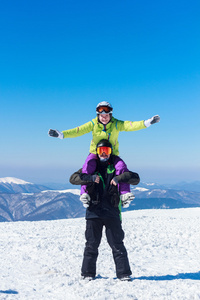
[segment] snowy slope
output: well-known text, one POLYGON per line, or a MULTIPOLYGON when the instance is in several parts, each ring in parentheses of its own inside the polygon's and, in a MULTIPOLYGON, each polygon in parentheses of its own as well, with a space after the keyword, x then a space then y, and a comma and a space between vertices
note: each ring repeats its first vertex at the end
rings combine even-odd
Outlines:
POLYGON ((0 194, 3 193, 24 193, 22 192, 36 193, 44 190, 48 188, 41 185, 34 184, 20 179, 12 177, 3 177, 5 178, 0 178, 0 194))
POLYGON ((85 240, 84 241, 85 218, 50 221, 30 222, 0 223, 0 250, 1 254, 0 291, 0 299, 51 299, 58 300, 89 299, 102 300, 109 299, 167 300, 183 300, 200 299, 200 262, 199 258, 200 240, 200 208, 189 208, 176 210, 150 210, 136 211, 123 213, 123 227, 125 231, 125 244, 128 252, 131 268, 133 273, 131 282, 121 282, 116 279, 114 265, 111 252, 104 235, 100 246, 97 267, 97 280, 87 283, 81 280, 80 271, 85 240))

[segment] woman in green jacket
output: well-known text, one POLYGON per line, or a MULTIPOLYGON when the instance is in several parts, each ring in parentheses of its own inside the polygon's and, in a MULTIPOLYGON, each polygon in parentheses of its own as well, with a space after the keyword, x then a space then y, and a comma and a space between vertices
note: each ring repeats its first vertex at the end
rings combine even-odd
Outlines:
POLYGON ((113 109, 111 104, 105 101, 98 103, 96 109, 97 117, 86 123, 73 129, 65 130, 61 132, 57 130, 49 129, 49 136, 56 137, 61 139, 66 138, 72 138, 80 136, 92 132, 92 140, 90 146, 90 154, 82 168, 82 172, 88 174, 88 164, 91 170, 91 165, 92 163, 94 171, 96 168, 96 147, 99 141, 103 139, 107 139, 111 143, 113 148, 112 151, 113 155, 119 155, 119 145, 118 138, 119 132, 124 131, 135 131, 149 127, 151 125, 160 121, 160 116, 156 115, 151 118, 147 120, 137 121, 122 121, 117 119, 112 116, 113 109))

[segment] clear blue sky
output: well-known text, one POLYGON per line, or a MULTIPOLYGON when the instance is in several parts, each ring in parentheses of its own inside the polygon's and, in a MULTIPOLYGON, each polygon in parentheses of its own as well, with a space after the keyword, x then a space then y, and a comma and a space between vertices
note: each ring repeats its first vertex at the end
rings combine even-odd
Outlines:
POLYGON ((161 122, 147 129, 136 132, 121 133, 119 137, 121 157, 126 161, 129 168, 139 173, 142 181, 165 183, 200 180, 200 41, 200 1, 137 1, 133 0, 81 1, 71 0, 43 1, 1 0, 0 5, 0 116, 0 177, 11 176, 38 183, 55 182, 68 182, 69 174, 81 167, 89 151, 91 133, 78 138, 61 140, 50 138, 47 134, 49 127, 63 130, 72 128, 87 122, 95 117, 95 108, 97 103, 103 100, 111 102, 114 108, 114 115, 117 119, 134 121, 146 119, 156 114, 161 115, 161 122))

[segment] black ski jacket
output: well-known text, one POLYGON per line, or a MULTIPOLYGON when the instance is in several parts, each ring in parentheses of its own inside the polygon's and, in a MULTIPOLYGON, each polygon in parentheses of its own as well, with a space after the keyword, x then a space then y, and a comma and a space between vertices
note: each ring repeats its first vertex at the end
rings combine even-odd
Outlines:
POLYGON ((115 177, 115 169, 113 163, 113 159, 111 155, 110 161, 105 162, 97 161, 97 168, 95 174, 99 175, 101 180, 99 184, 92 181, 92 175, 88 174, 81 173, 81 169, 73 174, 70 178, 70 183, 75 185, 86 184, 87 186, 87 191, 90 196, 91 200, 90 205, 86 211, 86 219, 97 218, 111 218, 109 217, 121 218, 121 206, 119 194, 118 187, 110 184, 111 180, 114 178, 116 178, 120 184, 120 182, 125 182, 135 185, 139 183, 140 179, 138 174, 133 172, 125 172, 115 177))

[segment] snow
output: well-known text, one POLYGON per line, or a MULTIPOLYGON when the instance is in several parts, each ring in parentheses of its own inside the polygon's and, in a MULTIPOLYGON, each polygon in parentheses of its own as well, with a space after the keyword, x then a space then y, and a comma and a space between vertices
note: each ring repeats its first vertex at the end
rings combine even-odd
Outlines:
POLYGON ((80 272, 85 241, 84 237, 85 225, 85 218, 60 220, 53 221, 0 223, 0 250, 1 254, 0 291, 0 299, 55 299, 59 300, 92 299, 98 300, 123 299, 152 300, 156 299, 183 300, 200 299, 200 262, 199 258, 200 240, 200 207, 174 210, 144 210, 127 212, 123 213, 122 225, 125 232, 125 242, 133 275, 131 282, 122 282, 116 279, 114 264, 111 250, 106 241, 104 233, 99 250, 99 256, 97 262, 97 279, 88 283, 81 279, 80 272))
POLYGON ((35 193, 21 193, 21 195, 25 195, 26 197, 26 195, 31 196, 35 195, 33 194, 35 193))
POLYGON ((134 190, 142 192, 144 191, 148 191, 149 189, 138 187, 137 187, 132 190, 134 190))
POLYGON ((33 184, 29 182, 27 182, 25 181, 17 178, 11 177, 3 177, 5 178, 0 178, 0 183, 16 184, 21 184, 19 185, 28 184, 33 184))
POLYGON ((148 195, 150 195, 154 193, 166 194, 167 191, 165 190, 158 189, 155 189, 151 190, 149 193, 148 191, 148 195))
MULTIPOLYGON (((79 195, 80 197, 80 189, 68 189, 64 190, 51 190, 51 193, 55 192, 56 193, 71 193, 75 195, 79 195)), ((44 190, 46 191, 42 191, 41 193, 46 193, 50 191, 48 190, 44 190)))

